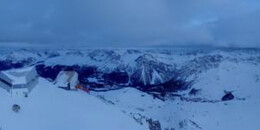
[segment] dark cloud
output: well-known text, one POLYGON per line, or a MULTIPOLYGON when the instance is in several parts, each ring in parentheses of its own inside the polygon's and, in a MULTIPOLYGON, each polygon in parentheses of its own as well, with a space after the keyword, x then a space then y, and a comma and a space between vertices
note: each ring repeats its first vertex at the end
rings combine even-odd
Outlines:
POLYGON ((90 46, 139 46, 162 45, 174 45, 179 44, 183 45, 196 44, 218 45, 227 46, 260 47, 259 40, 260 24, 260 1, 252 0, 196 0, 116 0, 48 0, 0 0, 0 42, 16 42, 46 44, 82 44, 90 46))

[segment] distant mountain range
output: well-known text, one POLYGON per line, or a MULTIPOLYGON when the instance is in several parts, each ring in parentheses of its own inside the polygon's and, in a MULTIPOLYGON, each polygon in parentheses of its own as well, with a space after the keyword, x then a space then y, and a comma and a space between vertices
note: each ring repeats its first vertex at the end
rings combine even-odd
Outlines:
POLYGON ((143 48, 137 49, 54 49, 50 48, 46 49, 33 48, 25 49, 3 49, 0 54, 0 70, 3 70, 28 66, 35 65, 40 76, 53 80, 61 70, 76 70, 79 74, 79 79, 81 83, 90 85, 93 90, 108 90, 117 88, 130 86, 135 87, 143 91, 164 93, 171 92, 175 92, 192 88, 192 84, 196 82, 199 75, 214 68, 218 68, 220 64, 225 62, 240 63, 240 62, 259 65, 260 63, 260 51, 256 49, 231 49, 226 48, 224 49, 208 47, 198 48, 193 48, 189 47, 185 48, 177 47, 179 48, 151 48, 147 49, 143 48))

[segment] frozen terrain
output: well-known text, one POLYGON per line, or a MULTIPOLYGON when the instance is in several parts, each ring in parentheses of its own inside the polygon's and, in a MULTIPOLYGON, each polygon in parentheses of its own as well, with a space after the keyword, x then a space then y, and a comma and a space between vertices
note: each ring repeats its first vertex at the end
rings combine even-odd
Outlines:
POLYGON ((28 130, 55 129, 69 130, 74 129, 82 130, 89 129, 102 130, 106 129, 121 130, 161 130, 229 130, 233 129, 238 130, 258 130, 260 126, 258 122, 260 118, 260 50, 254 49, 206 48, 179 48, 167 49, 163 48, 151 49, 63 49, 40 49, 30 48, 24 49, 10 48, 12 49, 0 48, 0 70, 5 70, 15 68, 21 68, 27 66, 36 66, 39 75, 45 78, 40 78, 39 83, 36 87, 30 94, 28 98, 16 98, 12 97, 4 90, 0 88, 0 129, 5 130, 9 130, 24 129, 28 130), (56 87, 52 82, 60 70, 76 70, 79 74, 79 79, 81 83, 89 85, 91 89, 89 94, 82 91, 67 91, 56 87), (12 104, 18 104, 22 107, 20 113, 15 113, 11 110, 12 104), (229 94, 230 94, 226 100, 225 97, 229 94))
POLYGON ((148 128, 146 126, 142 126, 138 124, 130 117, 124 114, 118 109, 112 106, 107 105, 96 98, 90 95, 83 92, 77 91, 66 91, 58 88, 51 83, 44 79, 40 78, 37 86, 30 95, 26 98, 11 97, 6 91, 0 89, 0 126, 1 130, 75 130, 73 129, 82 130, 102 130, 106 129, 117 130, 143 130, 148 128), (21 111, 18 113, 14 113, 12 110, 12 104, 19 104, 21 107, 21 111))
POLYGON ((97 96, 102 100, 122 109, 123 111, 132 116, 143 124, 147 118, 151 118, 155 120, 159 120, 163 129, 172 128, 179 130, 228 130, 232 129, 241 130, 247 129, 254 130, 258 130, 260 126, 258 122, 260 119, 260 96, 259 94, 260 90, 259 73, 259 66, 253 65, 248 65, 243 63, 239 64, 233 64, 228 62, 219 66, 220 68, 213 69, 198 76, 198 81, 192 86, 201 90, 195 95, 190 95, 187 93, 182 93, 180 97, 170 97, 165 101, 154 98, 152 96, 131 88, 126 88, 119 90, 104 92, 92 92, 92 94, 97 96), (221 99, 224 94, 224 91, 232 91, 235 96, 235 99, 228 101, 222 101, 221 99))

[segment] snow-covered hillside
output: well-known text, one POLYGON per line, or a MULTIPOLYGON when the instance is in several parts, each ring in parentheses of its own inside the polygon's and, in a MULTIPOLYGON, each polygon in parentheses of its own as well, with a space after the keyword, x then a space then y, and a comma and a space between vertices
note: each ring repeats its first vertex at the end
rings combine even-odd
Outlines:
POLYGON ((150 95, 131 88, 126 88, 119 90, 104 92, 93 92, 91 93, 103 101, 116 106, 139 122, 144 123, 148 119, 158 120, 163 129, 188 130, 228 130, 232 129, 241 130, 247 129, 254 130, 258 130, 260 126, 258 122, 260 119, 260 94, 259 96, 260 88, 260 83, 259 79, 260 69, 259 65, 251 65, 247 63, 240 63, 236 64, 228 61, 223 63, 217 68, 212 69, 197 76, 197 80, 192 87, 198 90, 196 94, 190 94, 190 90, 180 92, 174 94, 180 94, 177 96, 168 96, 165 102, 150 95), (221 101, 222 97, 225 95, 224 91, 232 91, 235 98, 229 101, 221 101))
POLYGON ((130 117, 124 114, 118 109, 112 106, 107 105, 96 98, 83 92, 79 91, 66 91, 58 88, 51 83, 44 79, 40 78, 39 83, 30 95, 26 98, 11 97, 7 92, 0 88, 0 129, 3 130, 76 130, 120 130, 143 130, 148 129, 147 126, 138 124, 130 117), (19 104, 21 107, 20 113, 16 113, 12 111, 12 104, 19 104))
POLYGON ((74 129, 111 129, 115 130, 120 129, 181 130, 228 130, 232 129, 241 130, 247 129, 254 130, 258 130, 260 126, 257 121, 260 120, 260 98, 259 94, 260 90, 260 50, 256 49, 202 48, 179 48, 121 49, 38 49, 33 48, 21 49, 12 49, 0 48, 0 70, 19 68, 32 65, 36 66, 37 71, 41 78, 38 86, 32 92, 28 98, 19 99, 10 97, 4 90, 0 89, 0 127, 3 130, 28 129, 60 129, 67 130, 74 129), (61 70, 74 70, 79 73, 79 81, 90 86, 90 95, 84 92, 78 91, 67 91, 60 89, 53 85, 51 81, 53 81, 61 70), (11 106, 15 103, 21 105, 21 113, 15 113, 11 110, 11 106), (20 122, 16 125, 11 125, 15 122, 20 122))

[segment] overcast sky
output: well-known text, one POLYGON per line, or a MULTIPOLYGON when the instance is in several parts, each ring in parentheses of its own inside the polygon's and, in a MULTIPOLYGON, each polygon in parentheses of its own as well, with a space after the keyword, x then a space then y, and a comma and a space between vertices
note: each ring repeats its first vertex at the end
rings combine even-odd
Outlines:
POLYGON ((37 44, 61 44, 72 45, 76 44, 90 46, 142 46, 165 45, 201 45, 252 47, 260 47, 260 0, 0 0, 0 42, 7 44, 9 42, 37 44))

